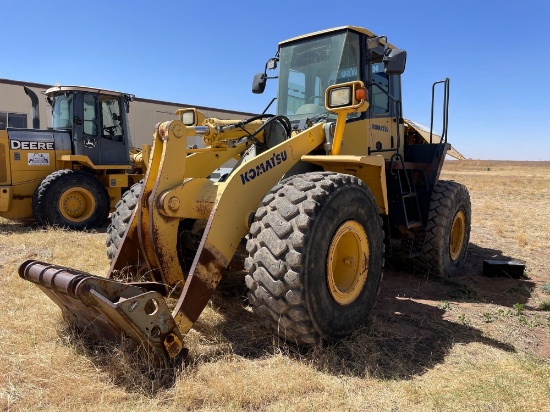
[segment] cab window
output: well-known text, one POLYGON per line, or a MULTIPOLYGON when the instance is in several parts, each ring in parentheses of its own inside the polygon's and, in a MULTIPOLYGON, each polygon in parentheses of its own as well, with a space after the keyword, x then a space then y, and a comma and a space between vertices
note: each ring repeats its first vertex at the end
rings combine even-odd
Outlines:
POLYGON ((370 110, 372 115, 389 115, 394 116, 394 102, 388 95, 392 96, 396 100, 401 100, 401 90, 400 75, 386 75, 384 68, 384 64, 382 60, 382 56, 378 56, 370 62, 370 69, 371 81, 373 84, 370 89, 370 110))
POLYGON ((85 93, 83 100, 84 134, 91 136, 97 136, 97 116, 96 99, 96 95, 85 93))
POLYGON ((384 65, 382 61, 382 56, 371 63, 371 73, 373 86, 370 94, 371 98, 370 106, 372 114, 385 114, 389 113, 389 99, 386 93, 389 93, 389 76, 384 71, 384 65))
POLYGON ((73 100, 74 94, 68 94, 64 95, 58 95, 54 97, 53 104, 53 128, 57 129, 70 128, 73 126, 73 100))
MULTIPOLYGON (((331 85, 359 79, 361 74, 359 69, 360 59, 360 42, 358 34, 351 32, 341 32, 307 39, 281 47, 280 54, 278 107, 277 113, 287 116, 292 120, 328 116, 324 101, 326 88, 331 85)), ((350 117, 358 116, 361 114, 353 113, 350 117)))
POLYGON ((119 142, 122 142, 122 137, 123 133, 122 128, 122 121, 119 101, 117 97, 109 96, 100 96, 102 131, 101 136, 104 138, 119 142))

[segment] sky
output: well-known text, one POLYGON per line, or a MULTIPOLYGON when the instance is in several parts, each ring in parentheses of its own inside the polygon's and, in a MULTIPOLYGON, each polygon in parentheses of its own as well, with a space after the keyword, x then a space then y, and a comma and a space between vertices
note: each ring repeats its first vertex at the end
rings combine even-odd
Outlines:
POLYGON ((265 62, 276 53, 278 42, 303 34, 344 25, 363 27, 379 35, 386 35, 392 44, 407 51, 407 66, 402 78, 404 117, 426 125, 430 124, 431 86, 434 81, 450 77, 449 142, 467 158, 498 160, 550 160, 550 129, 546 123, 550 115, 550 0, 451 0, 443 1, 411 0, 340 2, 319 0, 239 1, 152 1, 100 0, 86 1, 0 0, 3 38, 0 78, 46 84, 81 85, 122 91, 144 98, 254 113, 261 112, 276 94, 276 80, 270 80, 263 95, 251 94, 253 74, 263 71, 265 62))

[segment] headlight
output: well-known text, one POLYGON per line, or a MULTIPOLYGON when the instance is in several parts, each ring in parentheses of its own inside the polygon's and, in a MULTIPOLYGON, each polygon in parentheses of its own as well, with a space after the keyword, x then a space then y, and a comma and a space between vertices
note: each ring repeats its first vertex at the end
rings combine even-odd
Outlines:
POLYGON ((181 121, 187 126, 191 126, 195 125, 195 115, 194 111, 188 111, 183 113, 182 112, 182 116, 181 121))
POLYGON ((341 87, 330 90, 329 98, 329 102, 328 106, 331 108, 334 108, 351 105, 352 103, 352 88, 348 86, 346 87, 341 87))
POLYGON ((345 112, 349 113, 354 112, 364 112, 368 107, 368 97, 367 92, 362 81, 355 81, 332 85, 327 88, 325 92, 325 106, 328 112, 341 113, 345 112))
POLYGON ((188 108, 184 109, 177 109, 175 113, 179 118, 182 123, 187 126, 195 126, 202 125, 205 119, 204 114, 198 110, 194 108, 188 108))

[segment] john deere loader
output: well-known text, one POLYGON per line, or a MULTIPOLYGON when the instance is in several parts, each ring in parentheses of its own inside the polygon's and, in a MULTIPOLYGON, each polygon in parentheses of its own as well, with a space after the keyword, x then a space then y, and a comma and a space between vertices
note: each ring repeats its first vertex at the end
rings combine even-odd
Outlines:
POLYGON ((112 263, 106 278, 81 271, 31 260, 22 263, 19 276, 39 286, 62 310, 67 320, 96 339, 115 339, 125 334, 163 361, 175 361, 185 352, 185 338, 210 299, 230 262, 238 257, 241 244, 245 247, 244 276, 250 305, 272 330, 286 339, 301 344, 339 340, 367 319, 379 291, 385 254, 394 254, 436 276, 451 276, 460 272, 466 255, 470 232, 471 210, 468 189, 455 182, 438 180, 443 162, 450 147, 447 141, 448 79, 434 84, 443 90, 443 132, 439 135, 419 129, 402 116, 401 76, 405 69, 406 53, 387 42, 386 38, 359 27, 340 27, 282 41, 275 56, 267 62, 265 71, 254 77, 253 92, 264 91, 268 69, 278 69, 277 114, 262 114, 240 122, 206 118, 195 109, 184 109, 179 120, 160 123, 156 128, 146 177, 122 197, 113 216, 107 242, 112 263), (240 159, 227 178, 214 182, 207 176, 231 157, 240 159), (187 137, 202 136, 206 149, 188 148, 187 137), (166 296, 177 297, 177 303, 169 306, 166 296))
POLYGON ((110 212, 127 188, 142 178, 145 170, 142 152, 131 147, 127 115, 133 95, 105 90, 74 86, 56 86, 45 91, 46 99, 52 108, 53 128, 41 130, 38 115, 38 99, 35 93, 25 87, 25 92, 30 96, 33 106, 33 129, 14 129, 0 130, 0 216, 14 220, 36 220, 40 225, 58 226, 75 229, 93 228, 104 225, 110 212))

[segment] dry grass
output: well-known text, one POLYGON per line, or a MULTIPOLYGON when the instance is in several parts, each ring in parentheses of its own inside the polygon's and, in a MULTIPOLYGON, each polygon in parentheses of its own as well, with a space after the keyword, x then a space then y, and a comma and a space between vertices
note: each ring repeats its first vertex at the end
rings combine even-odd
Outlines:
POLYGON ((0 407, 4 410, 171 410, 267 410, 271 411, 354 410, 423 411, 427 410, 542 411, 550 405, 550 316, 547 291, 550 278, 545 252, 550 248, 550 165, 546 163, 523 163, 468 161, 447 163, 441 178, 457 180, 469 186, 473 207, 473 223, 470 254, 462 277, 455 280, 433 280, 388 267, 375 311, 366 327, 337 345, 302 348, 287 344, 265 330, 247 306, 243 281, 238 275, 228 276, 186 340, 191 354, 182 368, 157 370, 125 343, 115 347, 88 341, 66 326, 57 307, 33 285, 18 278, 17 267, 24 259, 31 258, 67 265, 98 274, 105 273, 109 264, 104 256, 104 233, 78 233, 55 230, 44 231, 0 219, 0 296, 6 304, 0 335, 0 407), (480 275, 483 258, 513 258, 526 262, 528 279, 486 278, 480 275))

